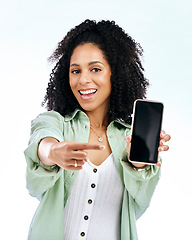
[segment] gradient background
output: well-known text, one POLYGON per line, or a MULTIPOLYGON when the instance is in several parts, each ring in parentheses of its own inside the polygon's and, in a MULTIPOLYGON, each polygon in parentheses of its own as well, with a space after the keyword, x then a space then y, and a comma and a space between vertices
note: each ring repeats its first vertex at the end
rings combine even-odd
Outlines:
POLYGON ((25 174, 26 164, 23 153, 29 139, 30 129, 30 121, 41 112, 45 111, 40 105, 43 98, 52 67, 47 62, 47 58, 51 55, 57 44, 71 28, 88 18, 99 20, 105 19, 114 20, 142 46, 144 50, 143 64, 146 71, 146 76, 150 81, 151 85, 148 92, 148 99, 162 101, 165 106, 163 128, 171 134, 170 151, 161 154, 163 158, 162 176, 148 211, 137 221, 139 240, 153 240, 188 239, 192 238, 191 229, 192 201, 191 172, 192 168, 191 145, 192 147, 191 132, 192 113, 191 108, 192 96, 192 46, 192 3, 188 0, 179 1, 175 0, 137 0, 133 1, 127 0, 99 0, 95 1, 79 0, 62 1, 58 0, 0 0, 0 74, 1 92, 0 97, 1 111, 0 126, 1 146, 0 157, 1 161, 0 182, 1 195, 0 200, 0 216, 1 224, 0 239, 13 239, 26 240, 29 226, 38 203, 36 199, 30 197, 26 189, 25 174))

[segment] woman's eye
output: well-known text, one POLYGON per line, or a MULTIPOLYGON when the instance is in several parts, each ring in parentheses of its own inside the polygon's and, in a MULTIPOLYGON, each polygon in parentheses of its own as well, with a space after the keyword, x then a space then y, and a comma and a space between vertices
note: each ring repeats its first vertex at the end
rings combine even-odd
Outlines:
POLYGON ((92 71, 95 72, 100 72, 102 70, 99 68, 93 68, 92 71))
POLYGON ((77 70, 72 70, 71 72, 72 74, 76 74, 80 73, 80 70, 79 70, 75 69, 77 70))

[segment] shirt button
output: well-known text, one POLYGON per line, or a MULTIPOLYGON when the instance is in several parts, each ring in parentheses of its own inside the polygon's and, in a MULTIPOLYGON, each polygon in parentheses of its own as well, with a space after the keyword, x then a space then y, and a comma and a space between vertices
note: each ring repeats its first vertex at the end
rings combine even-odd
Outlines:
POLYGON ((97 171, 96 167, 95 169, 94 167, 93 172, 96 173, 97 171))
POLYGON ((85 236, 85 232, 81 232, 80 234, 83 238, 85 236))
POLYGON ((96 186, 93 182, 91 185, 92 188, 95 188, 96 186))
POLYGON ((88 204, 92 204, 92 200, 90 198, 88 201, 88 204))
POLYGON ((89 218, 86 214, 84 217, 84 220, 88 220, 89 218))

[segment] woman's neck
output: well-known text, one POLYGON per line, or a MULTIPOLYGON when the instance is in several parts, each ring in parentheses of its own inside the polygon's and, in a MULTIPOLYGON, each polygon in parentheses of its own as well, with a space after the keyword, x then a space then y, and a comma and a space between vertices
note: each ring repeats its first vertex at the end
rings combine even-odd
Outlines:
POLYGON ((90 125, 94 128, 100 130, 106 130, 107 127, 109 123, 108 122, 108 117, 106 112, 96 111, 87 111, 86 113, 89 118, 90 122, 90 125))

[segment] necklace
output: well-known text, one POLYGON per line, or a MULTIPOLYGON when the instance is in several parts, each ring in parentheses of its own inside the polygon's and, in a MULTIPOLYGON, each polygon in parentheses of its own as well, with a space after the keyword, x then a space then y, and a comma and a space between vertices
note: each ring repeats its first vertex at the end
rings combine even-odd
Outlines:
POLYGON ((90 126, 90 127, 97 137, 97 140, 100 142, 104 141, 103 140, 102 136, 99 136, 94 130, 92 126, 90 126))

